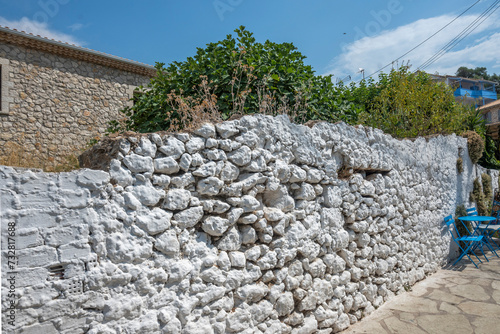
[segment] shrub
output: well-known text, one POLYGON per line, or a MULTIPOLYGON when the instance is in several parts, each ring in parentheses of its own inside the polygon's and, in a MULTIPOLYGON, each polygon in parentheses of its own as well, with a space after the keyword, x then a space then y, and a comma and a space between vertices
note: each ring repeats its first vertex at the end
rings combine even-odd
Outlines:
POLYGON ((473 164, 476 164, 482 156, 484 148, 484 142, 480 135, 473 131, 468 131, 462 134, 463 137, 467 138, 468 148, 470 158, 473 164))
POLYGON ((491 182, 492 180, 490 175, 486 173, 482 173, 481 177, 483 193, 483 197, 487 210, 487 214, 491 211, 491 207, 493 198, 493 193, 492 186, 491 182))
POLYGON ((463 160, 462 158, 458 158, 456 164, 457 169, 458 173, 462 173, 464 171, 463 166, 463 160))
POLYGON ((153 78, 147 87, 139 87, 134 106, 122 110, 126 117, 123 123, 116 121, 110 123, 109 132, 132 130, 140 132, 150 132, 162 130, 174 130, 186 127, 193 122, 193 117, 203 118, 197 113, 201 110, 225 120, 234 114, 265 113, 287 113, 295 122, 302 123, 312 120, 344 121, 354 124, 357 120, 357 110, 341 94, 332 83, 331 76, 316 76, 311 66, 304 63, 305 58, 292 43, 257 42, 250 32, 242 26, 236 31, 237 39, 229 35, 222 41, 207 44, 206 48, 198 48, 196 55, 181 62, 174 62, 167 67, 162 63, 156 63, 157 76, 153 78))
POLYGON ((487 215, 488 213, 488 209, 486 204, 484 195, 479 178, 476 178, 473 182, 473 190, 471 194, 471 199, 476 203, 476 207, 479 215, 487 215))
POLYGON ((408 66, 404 66, 397 70, 393 70, 388 74, 380 74, 378 82, 370 81, 359 86, 351 85, 351 94, 355 95, 364 110, 360 115, 361 122, 369 126, 378 128, 398 138, 423 136, 437 134, 461 133, 466 129, 465 124, 472 110, 456 102, 450 87, 441 83, 437 83, 427 74, 423 72, 411 72, 408 66))

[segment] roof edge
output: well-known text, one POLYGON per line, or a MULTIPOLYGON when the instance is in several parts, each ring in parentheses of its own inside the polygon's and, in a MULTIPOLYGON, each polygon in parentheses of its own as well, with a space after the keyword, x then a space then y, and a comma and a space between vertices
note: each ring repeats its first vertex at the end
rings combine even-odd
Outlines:
POLYGON ((0 42, 4 42, 22 46, 50 53, 56 54, 63 57, 76 59, 122 70, 150 77, 155 76, 156 70, 154 66, 97 51, 82 47, 46 38, 6 27, 0 26, 0 42))

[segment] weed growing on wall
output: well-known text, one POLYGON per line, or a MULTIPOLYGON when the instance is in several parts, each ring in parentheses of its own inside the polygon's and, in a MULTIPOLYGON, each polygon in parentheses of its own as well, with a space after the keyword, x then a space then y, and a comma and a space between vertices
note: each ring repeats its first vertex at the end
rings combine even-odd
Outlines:
POLYGON ((492 183, 491 177, 490 175, 486 173, 482 173, 481 175, 481 179, 483 192, 483 196, 486 208, 487 208, 487 214, 491 213, 491 209, 493 198, 493 193, 492 186, 491 181, 492 183))
POLYGON ((488 207, 486 203, 484 194, 479 177, 474 179, 473 184, 473 190, 471 194, 471 200, 476 203, 476 207, 479 214, 480 215, 488 215, 489 212, 488 207))
POLYGON ((463 173, 464 169, 463 168, 463 160, 462 158, 458 158, 456 164, 458 173, 463 173))
POLYGON ((473 164, 476 164, 482 156, 484 148, 484 142, 480 135, 477 133, 473 131, 468 131, 463 134, 463 137, 467 138, 469 156, 473 164))

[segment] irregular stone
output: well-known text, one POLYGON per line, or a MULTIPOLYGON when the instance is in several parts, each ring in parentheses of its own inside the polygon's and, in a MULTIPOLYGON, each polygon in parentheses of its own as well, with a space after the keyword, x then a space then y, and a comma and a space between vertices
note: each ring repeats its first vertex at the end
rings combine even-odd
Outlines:
POLYGON ((286 292, 281 296, 279 297, 276 303, 276 312, 277 310, 279 316, 286 316, 292 313, 294 309, 294 303, 293 294, 290 292, 286 292))
POLYGON ((147 138, 142 136, 139 142, 138 147, 136 147, 135 152, 136 153, 143 156, 150 157, 154 158, 156 154, 157 148, 158 147, 147 138))
POLYGON ((150 206, 154 206, 159 202, 161 198, 165 196, 165 191, 161 190, 156 190, 154 187, 142 185, 136 186, 130 186, 125 189, 131 192, 143 205, 150 206))
POLYGON ((189 228, 193 227, 202 219, 204 214, 203 207, 200 206, 196 207, 189 208, 178 213, 174 215, 174 219, 177 223, 180 228, 189 228))
POLYGON ((316 196, 316 191, 315 193, 314 187, 307 183, 302 183, 301 187, 297 190, 297 192, 295 196, 296 199, 300 199, 309 201, 313 200, 316 196))
POLYGON ((166 187, 170 184, 171 178, 167 175, 153 175, 152 183, 155 185, 166 187))
POLYGON ((191 196, 191 194, 188 190, 180 189, 170 189, 166 194, 164 203, 162 207, 170 210, 182 210, 188 207, 191 196))
POLYGON ((234 251, 229 253, 229 258, 233 267, 245 267, 246 261, 246 259, 244 253, 238 251, 234 251))
POLYGON ((164 138, 164 145, 158 148, 159 151, 163 153, 168 157, 170 157, 174 159, 179 159, 181 156, 185 151, 185 147, 183 142, 174 137, 169 137, 165 140, 164 138))
POLYGON ((131 172, 138 173, 146 172, 153 173, 154 169, 153 164, 153 159, 150 157, 145 157, 135 154, 131 154, 123 158, 123 162, 131 172))
POLYGON ((221 137, 226 139, 231 137, 239 133, 239 131, 232 122, 225 122, 224 123, 220 123, 215 125, 217 131, 221 137))
POLYGON ((215 137, 216 134, 214 125, 210 123, 206 123, 194 131, 195 134, 205 138, 208 138, 215 137))
POLYGON ((213 196, 217 195, 220 191, 224 184, 224 182, 219 179, 215 177, 209 177, 207 178, 202 180, 198 182, 197 187, 197 192, 202 195, 213 196))
POLYGON ((193 137, 186 143, 185 147, 188 153, 191 154, 198 152, 203 149, 205 148, 205 139, 198 137, 193 137))
POLYGON ((285 212, 289 212, 295 208, 295 202, 293 198, 289 196, 288 191, 285 186, 281 186, 275 191, 269 191, 265 193, 263 197, 264 203, 267 207, 276 208, 280 209, 285 212))
POLYGON ((249 284, 239 288, 236 293, 237 297, 245 302, 250 303, 255 303, 259 301, 267 295, 270 289, 264 283, 260 282, 256 284, 249 284))
POLYGON ((190 154, 185 153, 183 154, 182 155, 179 164, 180 169, 181 169, 186 172, 188 171, 190 167, 192 162, 192 158, 190 154))
POLYGON ((222 250, 231 251, 235 251, 240 249, 242 240, 241 241, 241 236, 237 229, 233 226, 233 227, 229 229, 219 241, 217 245, 218 249, 222 250))
POLYGON ((303 169, 295 165, 290 165, 290 170, 291 174, 289 179, 288 182, 293 183, 298 182, 302 182, 306 180, 307 178, 307 172, 303 169))
POLYGON ((133 210, 136 210, 141 207, 141 203, 133 194, 129 192, 125 192, 124 194, 123 192, 124 203, 127 207, 133 210))
POLYGON ((223 168, 222 169, 220 175, 221 180, 225 182, 231 182, 237 179, 239 175, 239 170, 235 165, 228 161, 226 161, 223 168))
POLYGON ((154 248, 166 255, 173 256, 177 255, 180 250, 180 245, 176 235, 174 231, 167 231, 158 236, 156 240, 154 248))
POLYGON ((167 157, 165 158, 160 158, 154 159, 154 168, 156 173, 172 174, 178 172, 180 168, 176 160, 175 160, 171 157, 167 157))
POLYGON ((192 174, 196 176, 203 177, 215 176, 216 174, 216 163, 212 161, 209 162, 205 164, 204 164, 194 171, 193 172, 192 174))
POLYGON ((238 166, 244 166, 248 164, 251 160, 251 149, 247 146, 243 146, 238 149, 227 154, 228 159, 233 163, 238 166))
POLYGON ((203 230, 210 235, 215 236, 222 236, 223 234, 231 225, 228 219, 223 218, 215 216, 208 216, 203 220, 202 227, 203 230))
POLYGON ((164 231, 170 227, 170 220, 172 216, 172 213, 158 208, 154 208, 150 211, 144 212, 145 214, 138 212, 136 219, 136 224, 143 229, 150 235, 155 235, 164 231))
POLYGON ((133 184, 133 180, 132 173, 128 170, 127 170, 122 167, 121 168, 121 163, 119 160, 113 159, 110 164, 110 166, 109 171, 111 180, 115 182, 119 185, 123 187, 125 187, 133 184))

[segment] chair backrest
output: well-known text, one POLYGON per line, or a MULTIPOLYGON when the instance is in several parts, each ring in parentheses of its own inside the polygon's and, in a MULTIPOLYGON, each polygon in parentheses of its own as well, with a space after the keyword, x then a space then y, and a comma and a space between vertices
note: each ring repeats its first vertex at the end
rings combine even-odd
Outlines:
POLYGON ((500 202, 496 200, 493 200, 492 205, 492 209, 491 216, 496 217, 498 218, 500 213, 500 202))
POLYGON ((478 213, 476 208, 474 207, 472 208, 466 209, 467 215, 470 216, 478 216, 478 213))
POLYGON ((449 231, 452 236, 453 240, 457 241, 456 240, 456 239, 461 237, 459 232, 457 228, 456 227, 455 222, 452 216, 453 215, 449 215, 444 218, 444 222, 450 229, 451 225, 452 227, 449 231), (457 237, 456 238, 453 232, 454 230, 455 232, 457 237))

